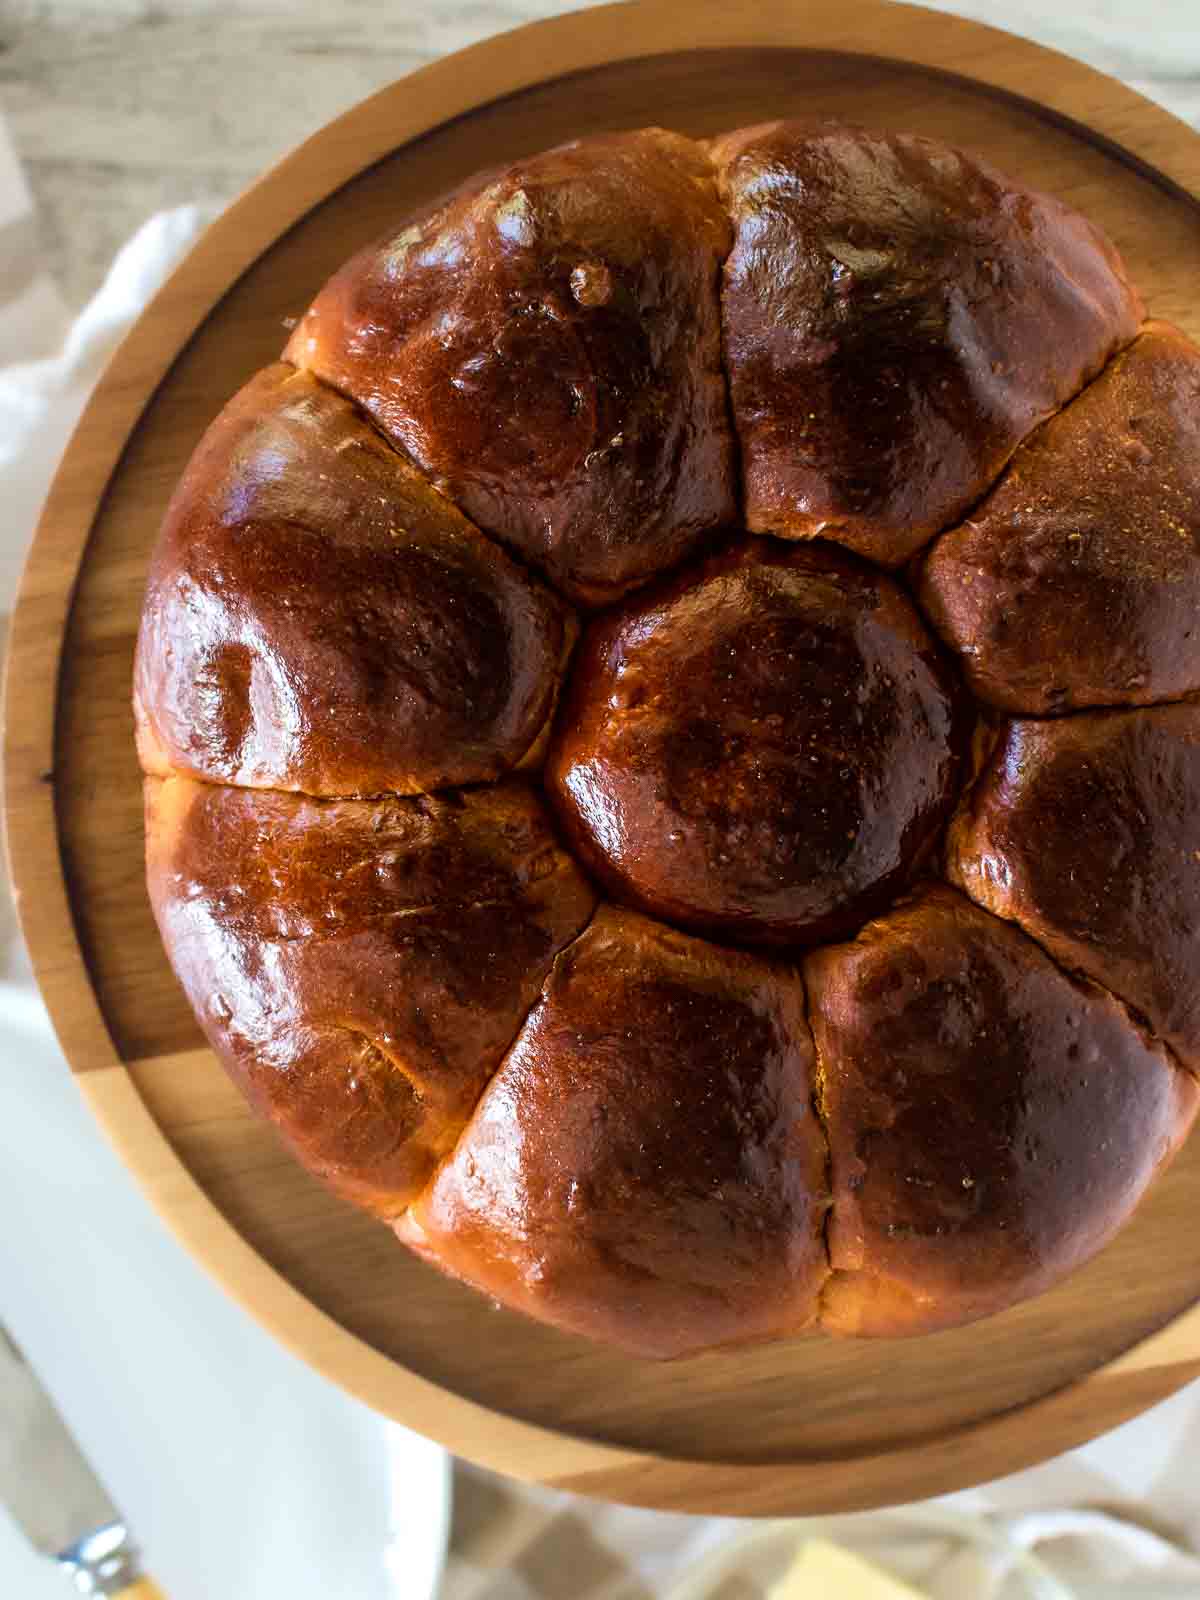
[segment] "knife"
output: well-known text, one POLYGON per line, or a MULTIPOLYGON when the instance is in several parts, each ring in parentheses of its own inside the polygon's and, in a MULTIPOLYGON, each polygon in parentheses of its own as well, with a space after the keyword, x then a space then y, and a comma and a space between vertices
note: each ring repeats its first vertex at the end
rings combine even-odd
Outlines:
POLYGON ((52 1400, 5 1329, 0 1324, 0 1498, 35 1550, 54 1559, 73 1578, 78 1593, 130 1600, 164 1600, 160 1588, 144 1574, 125 1523, 61 1419, 52 1400))

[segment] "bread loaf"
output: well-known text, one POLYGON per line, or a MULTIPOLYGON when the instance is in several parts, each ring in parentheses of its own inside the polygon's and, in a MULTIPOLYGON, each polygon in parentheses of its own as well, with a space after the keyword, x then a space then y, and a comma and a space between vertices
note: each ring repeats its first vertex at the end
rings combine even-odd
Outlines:
POLYGON ((1121 1228, 1196 1118, 1200 1033, 1200 350, 1145 311, 1113 245, 1070 208, 932 140, 840 126, 772 123, 701 142, 656 129, 584 139, 478 177, 348 260, 299 318, 279 363, 252 377, 207 431, 175 492, 152 559, 135 666, 134 707, 146 788, 148 885, 166 949, 209 1042, 301 1162, 432 1264, 519 1311, 641 1357, 667 1358, 810 1331, 885 1338, 953 1327, 1049 1289, 1121 1228))

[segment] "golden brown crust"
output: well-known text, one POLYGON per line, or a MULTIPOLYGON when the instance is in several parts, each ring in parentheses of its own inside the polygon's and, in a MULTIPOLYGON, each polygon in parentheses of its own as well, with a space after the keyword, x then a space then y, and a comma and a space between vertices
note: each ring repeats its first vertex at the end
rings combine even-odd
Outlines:
POLYGON ((920 601, 945 642, 957 653, 970 687, 982 699, 1010 711, 1038 714, 1091 706, 1144 704, 1200 691, 1200 349, 1169 324, 1153 323, 1074 401, 1021 446, 1000 484, 964 524, 940 538, 923 564, 920 601))
POLYGON ((826 1270, 821 1234, 825 1205, 825 1146, 811 1103, 812 1047, 804 1017, 803 987, 795 969, 706 944, 628 912, 603 907, 584 934, 558 959, 543 993, 450 1159, 398 1228, 400 1237, 438 1264, 510 1305, 643 1356, 669 1359, 711 1346, 787 1335, 810 1323, 826 1270))
POLYGON ((735 516, 732 444, 720 358, 717 276, 730 234, 702 148, 678 135, 654 129, 582 140, 522 161, 479 187, 467 188, 430 216, 357 255, 325 286, 294 332, 285 354, 358 400, 397 443, 484 528, 543 569, 560 590, 586 603, 601 602, 685 557, 703 533, 735 516))
POLYGON ((177 771, 207 780, 328 795, 408 793, 498 777, 518 764, 552 711, 571 624, 560 602, 475 529, 338 396, 307 375, 278 364, 259 373, 227 406, 203 438, 172 501, 152 560, 135 670, 135 707, 143 767, 153 773, 177 771))
POLYGON ((146 781, 148 879, 151 901, 173 966, 213 1047, 256 1107, 270 1118, 304 1164, 345 1195, 387 1219, 402 1211, 455 1139, 535 997, 555 954, 580 930, 594 909, 594 894, 551 835, 540 800, 520 781, 438 798, 333 801, 204 785, 176 778, 146 781))
POLYGON ((923 138, 801 123, 773 123, 732 133, 713 145, 721 189, 733 216, 736 243, 724 269, 723 328, 750 529, 797 538, 825 536, 892 566, 901 562, 980 497, 1024 437, 1079 389, 1137 329, 1142 307, 1112 246, 1090 223, 1052 197, 1025 190, 979 160, 923 138))
POLYGON ((1200 705, 1175 705, 1128 712, 1095 712, 1052 721, 1013 721, 1006 729, 979 784, 951 830, 948 865, 955 880, 980 904, 1019 923, 1066 967, 1086 973, 1140 1012, 1188 1065, 1200 1066, 1200 705))
POLYGON ((1146 1187, 1187 1135, 1200 1099, 1194 1084, 1105 991, 1066 977, 1031 939, 940 886, 865 928, 854 943, 815 952, 804 965, 820 1068, 821 1102, 830 1142, 833 1194, 829 1241, 833 1277, 822 1299, 822 1325, 832 1333, 889 1336, 926 1332, 975 1320, 1046 1289, 1097 1251, 1129 1217, 1146 1187))
POLYGON ((1084 219, 961 153, 919 138, 775 123, 702 144, 656 129, 584 140, 470 180, 420 221, 354 257, 321 291, 277 364, 252 379, 202 439, 169 510, 152 566, 136 664, 135 709, 146 784, 148 883, 168 954, 214 1049, 305 1165, 446 1271, 543 1320, 653 1358, 789 1335, 818 1320, 833 1333, 911 1334, 971 1320, 1046 1288, 1110 1237, 1191 1126, 1199 1092, 1167 1046, 1200 1071, 1200 705, 1008 725, 992 710, 975 727, 945 655, 896 581, 817 535, 908 570, 983 699, 1043 711, 1200 692, 1200 353, 1164 324, 1137 331, 1141 306, 1114 250, 1084 219), (697 930, 787 951, 861 932, 794 965, 711 943, 598 901, 532 785, 543 774, 569 844, 619 899, 697 930), (1034 939, 942 885, 879 914, 928 867, 967 776, 949 863, 974 898, 1026 927, 1034 939), (530 568, 584 606, 617 605, 577 641, 578 620, 530 568), (1016 462, 971 520, 915 554, 987 492, 1016 449, 1016 462))
POLYGON ((547 763, 546 785, 574 848, 617 896, 682 925, 756 943, 811 942, 844 935, 877 911, 908 881, 950 815, 966 739, 962 702, 936 648, 907 598, 888 577, 827 545, 794 545, 751 539, 658 585, 589 625, 581 642, 547 763))

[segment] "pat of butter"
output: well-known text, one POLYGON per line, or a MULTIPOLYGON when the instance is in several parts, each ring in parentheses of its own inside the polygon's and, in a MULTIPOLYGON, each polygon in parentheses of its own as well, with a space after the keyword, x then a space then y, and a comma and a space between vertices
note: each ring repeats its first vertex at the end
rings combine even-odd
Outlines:
POLYGON ((769 1592, 768 1600, 923 1600, 917 1591, 882 1572, 870 1563, 826 1541, 817 1539, 806 1543, 793 1565, 784 1576, 769 1592))

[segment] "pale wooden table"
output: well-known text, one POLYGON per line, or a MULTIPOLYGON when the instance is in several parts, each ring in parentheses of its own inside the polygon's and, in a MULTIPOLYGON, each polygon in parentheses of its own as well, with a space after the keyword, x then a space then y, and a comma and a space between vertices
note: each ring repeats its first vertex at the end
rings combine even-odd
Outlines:
POLYGON ((49 267, 70 305, 80 306, 98 285, 115 251, 149 214, 193 200, 217 209, 287 150, 359 100, 438 55, 535 18, 581 6, 538 0, 392 0, 382 5, 340 0, 69 0, 0 0, 0 104, 33 188, 49 267))
MULTIPOLYGON (((37 199, 46 262, 71 306, 80 306, 98 285, 116 249, 151 212, 193 200, 217 209, 284 152, 355 102, 436 56, 537 17, 582 8, 583 0, 238 0, 0 0, 0 102, 37 199)), ((1169 81, 1174 109, 1200 117, 1200 0, 1022 0, 925 0, 940 9, 971 15, 1065 49, 1153 94, 1169 81)))

